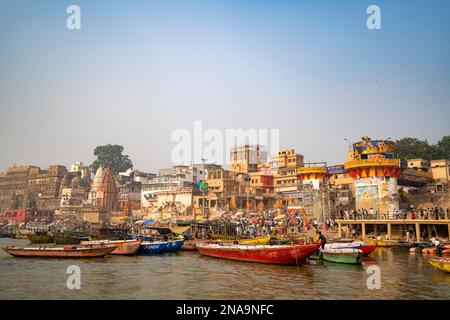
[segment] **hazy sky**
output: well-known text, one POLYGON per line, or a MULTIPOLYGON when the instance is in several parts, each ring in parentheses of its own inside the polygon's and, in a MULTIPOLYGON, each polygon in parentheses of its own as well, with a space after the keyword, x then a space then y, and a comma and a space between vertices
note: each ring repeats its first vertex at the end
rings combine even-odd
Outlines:
POLYGON ((294 148, 309 161, 326 160, 330 165, 344 160, 347 144, 344 139, 356 140, 365 134, 375 138, 414 136, 434 142, 450 131, 450 1, 318 1, 207 0, 115 1, 42 1, 0 0, 0 172, 12 164, 32 164, 44 167, 54 163, 69 165, 76 160, 92 163, 94 146, 110 143, 123 145, 138 170, 152 171, 171 165, 171 133, 178 128, 193 129, 193 121, 202 120, 206 128, 280 129, 280 146, 294 148), (81 30, 70 31, 66 28, 67 8, 72 3, 81 7, 81 30), (367 30, 368 4, 378 4, 381 9, 382 30, 367 30))

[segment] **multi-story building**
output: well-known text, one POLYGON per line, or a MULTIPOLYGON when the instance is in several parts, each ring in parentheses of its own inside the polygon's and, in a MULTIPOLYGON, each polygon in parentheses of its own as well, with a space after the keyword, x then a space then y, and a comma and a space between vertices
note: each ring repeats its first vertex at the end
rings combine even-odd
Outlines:
POLYGON ((270 164, 271 171, 274 177, 273 180, 274 192, 277 203, 287 207, 298 207, 301 203, 301 195, 300 191, 301 181, 297 173, 298 169, 304 166, 303 155, 299 154, 296 154, 294 149, 280 150, 277 155, 271 157, 270 164))
POLYGON ((262 164, 267 162, 267 153, 264 149, 264 146, 258 145, 246 145, 242 146, 235 146, 231 148, 230 155, 229 170, 235 172, 245 173, 258 172, 258 165, 262 164))
POLYGON ((51 210, 59 209, 59 202, 60 187, 64 176, 68 172, 64 166, 56 165, 51 165, 48 170, 43 170, 38 167, 32 166, 13 166, 4 174, 0 178, 0 208, 2 212, 9 209, 15 210, 24 209, 51 210))

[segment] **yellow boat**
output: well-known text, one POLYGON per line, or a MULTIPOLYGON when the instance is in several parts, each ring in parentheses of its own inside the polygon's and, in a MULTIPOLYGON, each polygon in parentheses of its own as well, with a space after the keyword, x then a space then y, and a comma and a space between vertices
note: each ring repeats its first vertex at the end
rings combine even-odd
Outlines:
POLYGON ((433 267, 441 271, 443 271, 449 273, 450 273, 450 260, 448 259, 441 259, 439 260, 433 259, 428 261, 433 267))
POLYGON ((221 240, 222 243, 227 244, 236 244, 236 243, 240 245, 265 245, 271 240, 271 236, 265 236, 263 237, 252 238, 246 239, 241 239, 229 240, 225 239, 221 240))
POLYGON ((376 241, 377 247, 391 247, 395 245, 398 245, 400 242, 396 240, 378 240, 376 241))

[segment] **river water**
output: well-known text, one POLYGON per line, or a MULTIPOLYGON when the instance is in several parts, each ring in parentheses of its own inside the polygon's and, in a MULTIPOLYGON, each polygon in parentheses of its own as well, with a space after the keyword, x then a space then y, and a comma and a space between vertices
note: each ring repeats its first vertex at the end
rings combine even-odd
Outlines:
MULTIPOLYGON (((0 299, 435 299, 450 299, 450 275, 436 270, 427 263, 427 258, 409 254, 407 249, 378 248, 360 266, 337 264, 312 260, 308 265, 294 266, 284 266, 239 262, 205 257, 195 252, 183 252, 151 256, 109 256, 104 258, 82 259, 69 259, 13 258, 1 250, 0 255, 0 299), (78 265, 81 271, 81 289, 67 289, 66 282, 69 276, 66 272, 69 265, 78 265), (381 273, 381 289, 368 289, 367 280, 370 275, 366 269, 371 265, 379 266, 381 273)), ((0 246, 11 245, 28 246, 28 241, 0 238, 0 246)))

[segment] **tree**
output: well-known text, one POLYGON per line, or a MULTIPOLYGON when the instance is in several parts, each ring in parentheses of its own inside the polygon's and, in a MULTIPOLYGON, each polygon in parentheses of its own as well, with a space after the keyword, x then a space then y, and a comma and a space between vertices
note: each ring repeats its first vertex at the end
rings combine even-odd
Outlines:
POLYGON ((427 140, 420 140, 416 138, 405 137, 395 142, 394 151, 399 158, 407 160, 417 158, 428 160, 450 159, 450 136, 445 136, 436 144, 429 144, 427 140))
POLYGON ((104 167, 109 166, 114 175, 120 173, 118 172, 123 172, 130 168, 133 168, 133 164, 128 155, 124 155, 123 152, 124 148, 122 147, 124 146, 107 144, 108 145, 98 146, 94 149, 94 154, 97 158, 90 166, 91 171, 95 173, 100 165, 104 167))

